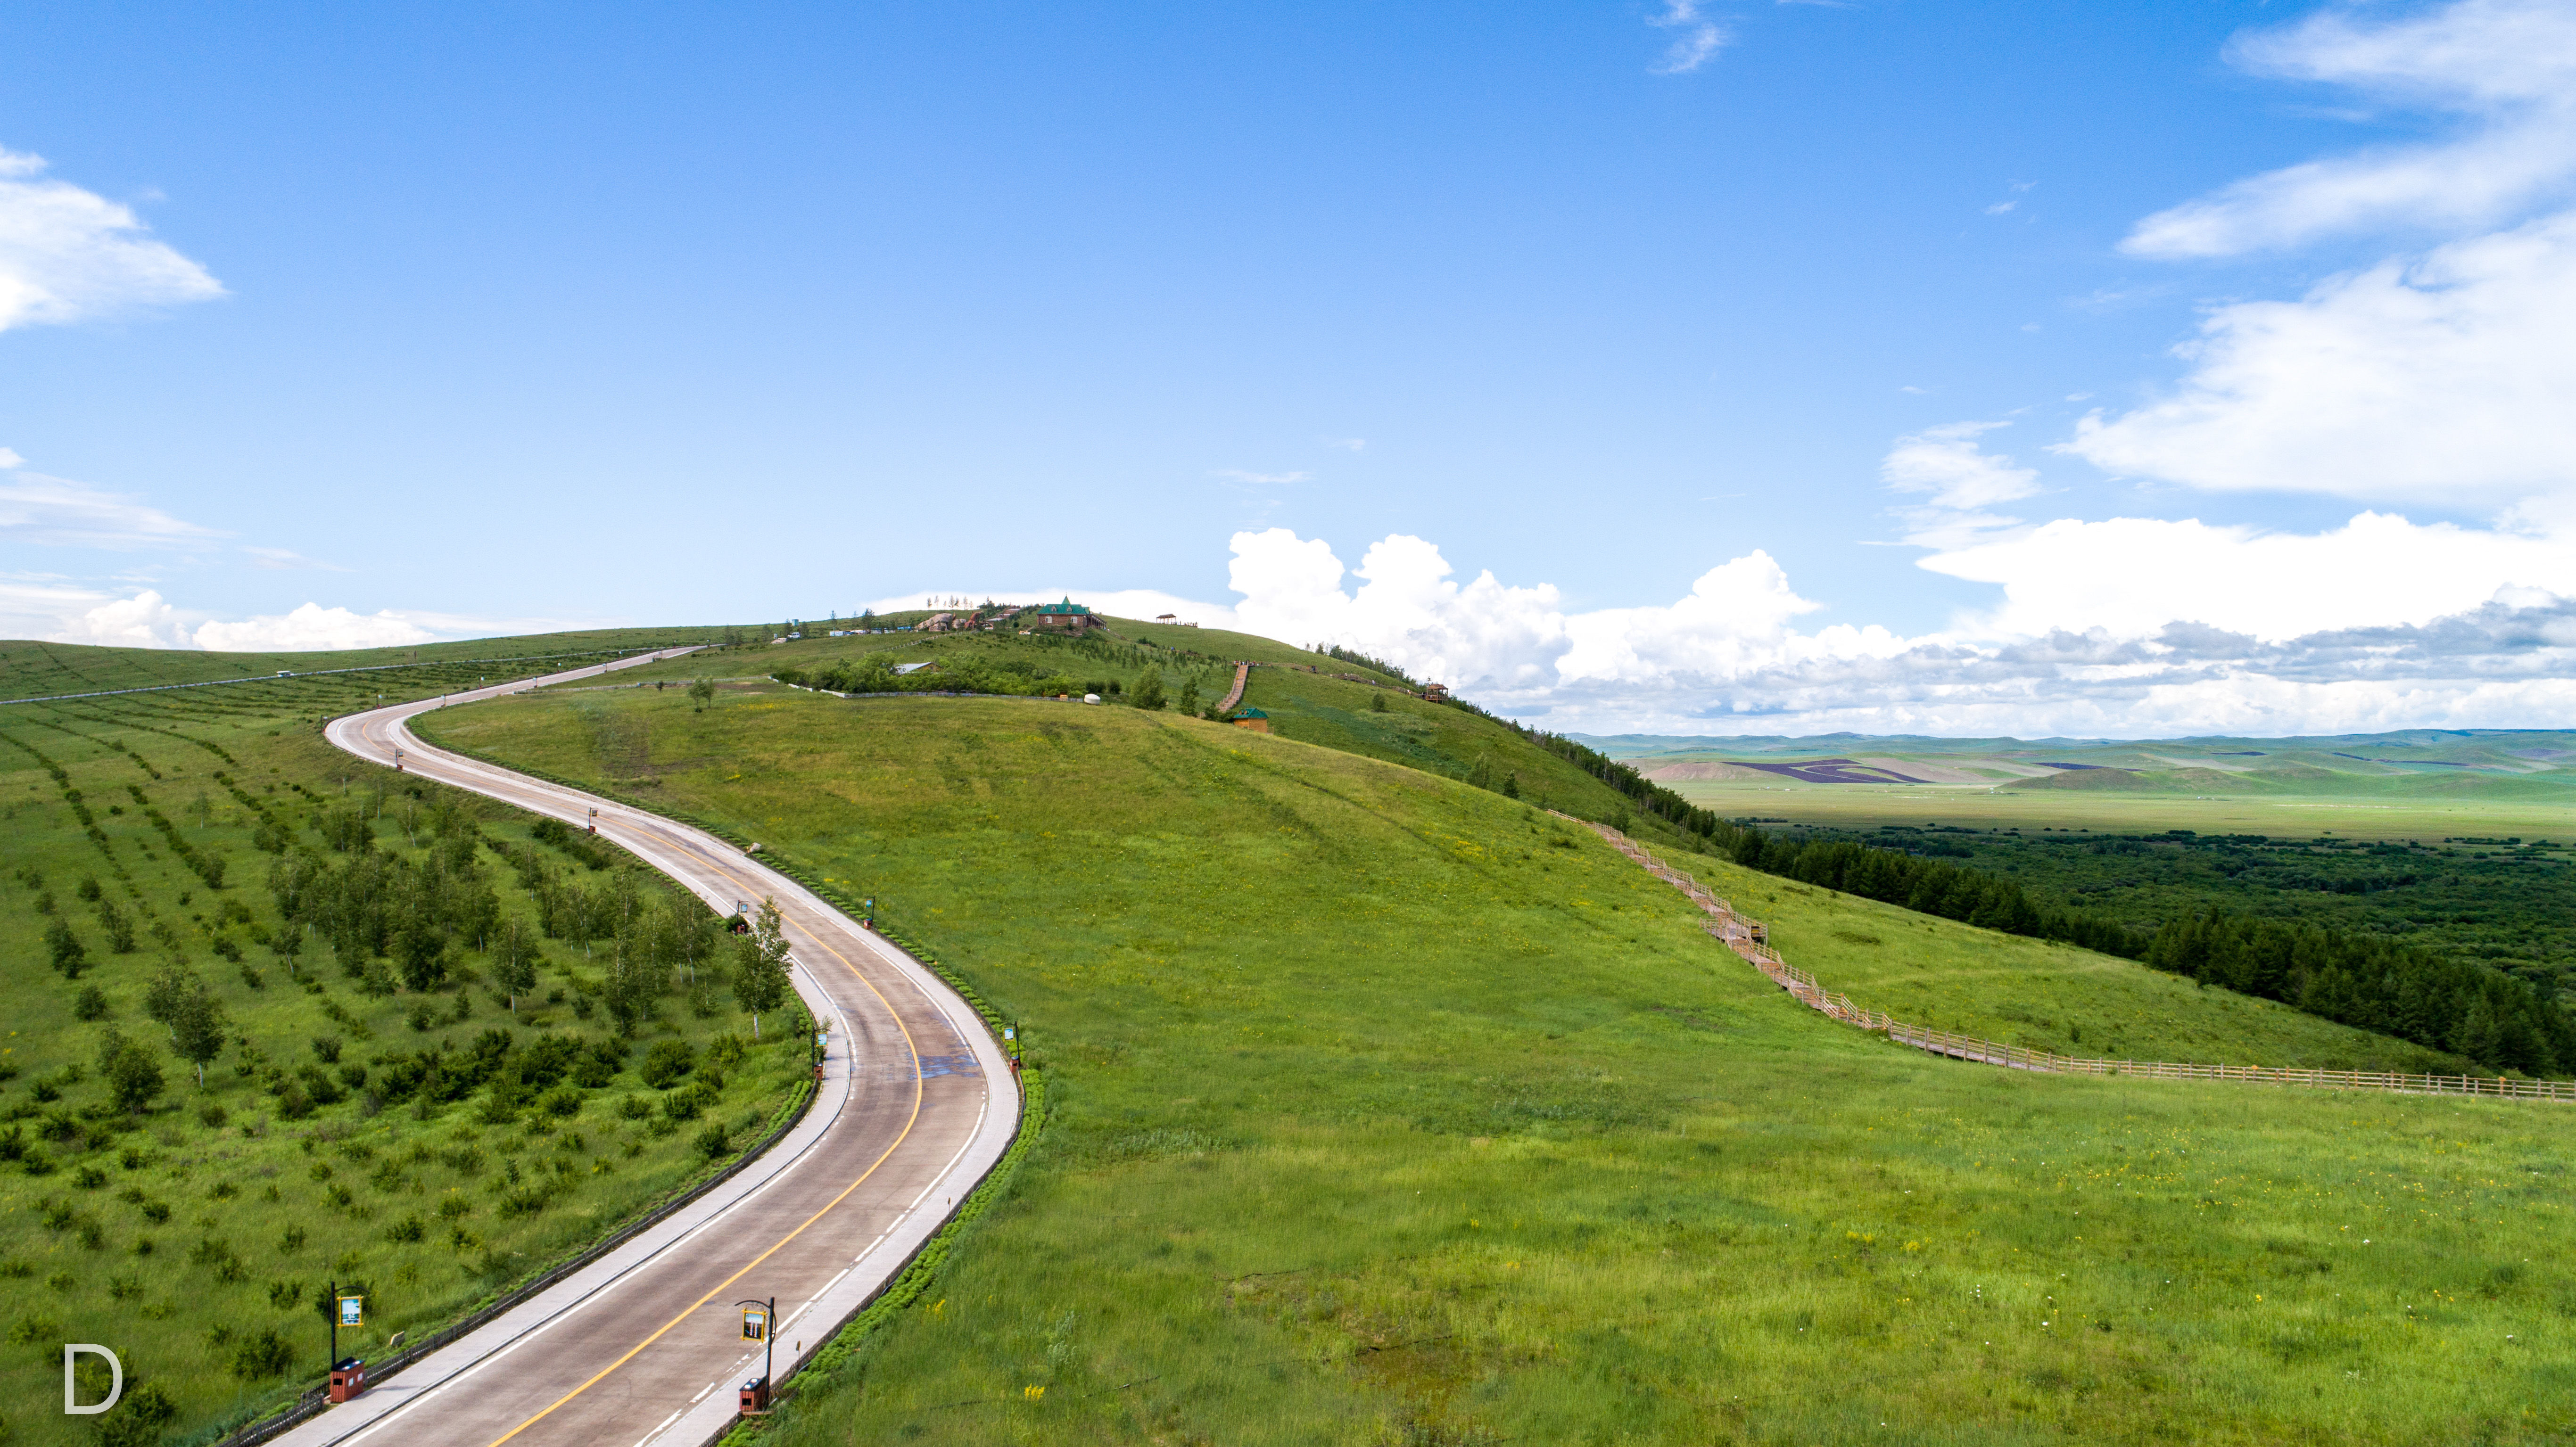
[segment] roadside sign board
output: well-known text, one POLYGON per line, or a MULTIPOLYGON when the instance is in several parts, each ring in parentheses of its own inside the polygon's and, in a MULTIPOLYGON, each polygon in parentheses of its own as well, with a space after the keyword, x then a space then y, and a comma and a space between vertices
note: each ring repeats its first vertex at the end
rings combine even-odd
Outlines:
POLYGON ((768 1315, 764 1309, 754 1308, 743 1311, 742 1339, 753 1341, 766 1340, 768 1328, 768 1315))
POLYGON ((338 1297, 338 1325, 345 1327, 357 1327, 363 1325, 363 1297, 351 1295, 338 1297))

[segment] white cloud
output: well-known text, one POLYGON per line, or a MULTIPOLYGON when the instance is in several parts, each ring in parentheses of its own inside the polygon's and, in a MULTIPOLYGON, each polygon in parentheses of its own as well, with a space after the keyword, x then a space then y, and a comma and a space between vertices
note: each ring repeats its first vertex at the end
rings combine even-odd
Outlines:
POLYGON ((2127 517, 2094 522, 2063 519, 1995 539, 1968 541, 1920 560, 1934 572, 2004 588, 2001 605, 1959 626, 1975 636, 2006 639, 2095 630, 2123 640, 2153 636, 2170 623, 2184 620, 2274 643, 2336 628, 2418 625, 2475 608, 2507 586, 2576 596, 2576 538, 2412 522, 2401 516, 2365 511, 2337 529, 2314 535, 2127 517))
POLYGON ((1346 450, 1356 453, 1364 451, 1367 445, 1367 439, 1355 437, 1349 438, 1331 439, 1326 442, 1327 446, 1346 450))
POLYGON ((0 470, 12 470, 23 466, 24 458, 12 449, 0 446, 0 470))
POLYGON ((2366 515, 2338 532, 2311 539, 2134 520, 2039 529, 2024 552, 1951 555, 1963 577, 1983 566, 2021 586, 2004 609, 1969 628, 1909 638, 1880 627, 1795 627, 1813 609, 1769 555, 1756 550, 1709 570, 1674 604, 1566 613, 1552 586, 1508 587, 1486 573, 1462 587, 1434 544, 1398 534, 1371 546, 1353 591, 1330 545, 1279 529, 1235 534, 1232 573, 1241 628, 1290 642, 1343 642, 1455 687, 1486 707, 1560 730, 1725 733, 1891 732, 2153 736, 2225 731, 2268 733, 2432 726, 2533 726, 2559 718, 2576 697, 2576 582, 2498 587, 2497 576, 2564 576, 2565 557, 2543 549, 2517 553, 2498 536, 2366 515), (2389 590, 2390 560, 2411 554, 2434 576, 2389 590))
POLYGON ((1435 545, 1408 535, 1391 535, 1370 547, 1357 570, 1363 585, 1348 595, 1340 589, 1345 567, 1322 540, 1302 540, 1284 527, 1233 535, 1229 585, 1246 599, 1233 610, 1245 630, 1296 643, 1342 642, 1382 656, 1401 659, 1446 680, 1482 679, 1513 688, 1542 683, 1570 644, 1554 587, 1506 588, 1487 571, 1464 587, 1446 580, 1452 569, 1435 545))
POLYGON ((187 618, 156 591, 146 589, 130 599, 109 600, 88 608, 69 620, 67 626, 53 636, 53 641, 120 647, 183 648, 191 644, 186 628, 187 618))
POLYGON ((436 633, 386 611, 363 616, 343 607, 324 608, 309 601, 286 614, 258 616, 235 622, 207 621, 196 628, 189 638, 197 647, 211 651, 256 652, 335 650, 399 646, 435 641, 436 633))
POLYGON ((218 531, 181 520, 125 494, 111 493, 84 483, 20 471, 0 486, 0 541, 115 550, 183 546, 222 537, 218 531))
POLYGON ((1253 486, 1271 486, 1292 485, 1309 479, 1310 474, 1302 471, 1279 473, 1262 473, 1237 469, 1224 469, 1209 474, 1215 477, 1227 479, 1253 486))
POLYGON ((1928 496, 1924 503, 1895 510, 1907 526, 1907 541, 1931 547, 1955 547, 2021 520, 1983 510, 2040 492, 2037 472, 1983 451, 1977 439, 1985 433, 2010 424, 1998 421, 1949 423, 1898 439, 1881 463, 1881 478, 1892 490, 1928 496))
POLYGON ((2576 485, 2576 323, 2576 214, 2444 246, 2413 262, 2396 261, 2324 282, 2300 300, 2245 302, 2217 308, 2181 353, 2192 368, 2170 397, 2116 418, 2087 418, 2064 449, 2114 473, 2149 476, 2206 488, 2286 490, 2380 500, 2499 504, 2576 485))
POLYGON ((149 235, 131 209, 61 180, 42 178, 46 163, 39 157, 0 149, 0 332, 18 326, 67 323, 147 307, 208 299, 225 294, 223 288, 202 266, 149 235))
POLYGON ((1950 423, 1900 438, 1881 463, 1882 478, 1889 486, 1904 491, 1929 494, 1932 505, 1947 509, 1972 509, 2029 496, 2039 491, 2036 472, 1982 452, 1976 439, 1985 433, 2011 424, 1998 421, 1950 423))
POLYGON ((1729 30, 1703 17, 1699 0, 1666 0, 1666 11, 1647 22, 1659 28, 1677 29, 1681 32, 1652 69, 1657 74, 1681 74, 1695 71, 1716 55, 1732 38, 1729 30))
POLYGON ((2352 10, 2329 8, 2292 27, 2241 37, 2230 57, 2255 73, 2350 87, 2389 102, 2449 113, 2463 119, 2463 134, 2431 144, 2389 147, 2268 171, 2143 220, 2121 245, 2130 254, 2164 258, 2212 257, 2301 244, 2335 232, 2390 225, 2456 228, 2493 223, 2563 187, 2576 175, 2576 9, 2561 0, 2464 0, 2404 18, 2365 23, 2352 10))

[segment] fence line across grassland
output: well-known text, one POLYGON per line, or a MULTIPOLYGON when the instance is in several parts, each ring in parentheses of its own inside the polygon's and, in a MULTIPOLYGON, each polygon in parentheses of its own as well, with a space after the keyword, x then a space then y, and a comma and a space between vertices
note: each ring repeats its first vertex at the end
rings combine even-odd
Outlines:
POLYGON ((1671 868, 1617 829, 1552 810, 1555 817, 1590 828, 1653 875, 1676 888, 1701 907, 1706 931, 1796 998, 1829 1017, 1886 1035, 1891 1041, 1951 1058, 2034 1072, 2131 1076, 2154 1079, 2217 1080, 2337 1089, 2370 1089, 2409 1093, 2483 1096, 2507 1099, 2576 1101, 2576 1081, 2563 1081, 2286 1067, 2221 1065, 2076 1058, 1899 1021, 1823 987, 1810 973, 1791 965, 1767 944, 1767 932, 1686 872, 1671 868))

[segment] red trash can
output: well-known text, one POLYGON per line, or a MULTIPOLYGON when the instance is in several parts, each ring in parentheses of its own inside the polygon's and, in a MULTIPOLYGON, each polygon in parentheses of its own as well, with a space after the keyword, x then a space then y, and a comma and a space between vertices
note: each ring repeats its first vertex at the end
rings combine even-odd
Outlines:
POLYGON ((328 1400, 333 1403, 345 1403, 364 1390, 365 1364, 361 1358, 349 1357, 334 1364, 329 1377, 328 1400))

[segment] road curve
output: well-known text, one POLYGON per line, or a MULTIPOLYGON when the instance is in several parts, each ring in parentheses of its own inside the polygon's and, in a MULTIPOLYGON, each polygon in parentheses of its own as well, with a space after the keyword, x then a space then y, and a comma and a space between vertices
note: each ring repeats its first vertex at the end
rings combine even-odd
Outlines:
POLYGON ((499 1447, 499 1443, 701 1447, 734 1421, 738 1386, 761 1369, 742 1337, 737 1299, 774 1298, 779 1306, 776 1369, 782 1379, 890 1280, 1002 1156, 1018 1127, 1020 1099, 1002 1050, 967 1005, 918 962, 727 842, 666 818, 424 745, 405 726, 414 714, 652 662, 689 650, 669 651, 345 717, 326 726, 329 742, 362 758, 422 776, 581 825, 628 849, 723 911, 771 897, 779 905, 796 958, 795 986, 830 1034, 823 1084, 804 1121, 760 1160, 657 1226, 482 1328, 275 1440, 296 1447, 365 1442, 391 1447, 499 1447))

